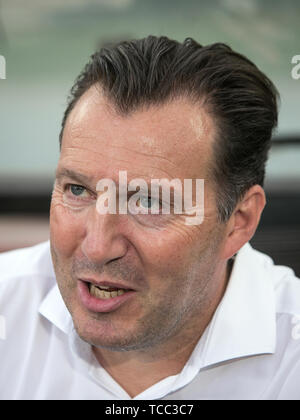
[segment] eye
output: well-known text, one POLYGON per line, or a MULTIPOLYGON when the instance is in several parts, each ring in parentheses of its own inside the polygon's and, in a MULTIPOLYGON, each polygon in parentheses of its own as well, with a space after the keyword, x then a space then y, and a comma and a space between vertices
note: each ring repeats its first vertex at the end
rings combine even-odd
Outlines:
POLYGON ((66 186, 66 190, 69 191, 70 191, 71 195, 75 197, 85 198, 90 195, 89 194, 85 187, 75 184, 69 184, 66 186))
POLYGON ((141 197, 138 202, 140 206, 144 207, 145 208, 151 208, 151 197, 141 197))
POLYGON ((145 196, 140 198, 139 199, 137 202, 137 206, 141 207, 148 210, 155 209, 157 209, 158 212, 160 208, 160 204, 159 200, 149 196, 145 196))
POLYGON ((79 185, 70 185, 70 189, 73 195, 78 196, 80 196, 85 190, 85 188, 79 185))

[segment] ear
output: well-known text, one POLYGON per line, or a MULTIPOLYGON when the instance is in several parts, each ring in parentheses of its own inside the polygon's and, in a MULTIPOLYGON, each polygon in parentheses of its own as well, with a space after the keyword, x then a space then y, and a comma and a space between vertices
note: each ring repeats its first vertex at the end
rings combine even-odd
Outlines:
POLYGON ((265 193, 262 187, 257 184, 249 189, 241 200, 237 205, 232 215, 227 223, 226 234, 222 255, 223 259, 229 259, 246 243, 252 238, 255 233, 261 217, 262 212, 266 204, 266 198, 265 193))

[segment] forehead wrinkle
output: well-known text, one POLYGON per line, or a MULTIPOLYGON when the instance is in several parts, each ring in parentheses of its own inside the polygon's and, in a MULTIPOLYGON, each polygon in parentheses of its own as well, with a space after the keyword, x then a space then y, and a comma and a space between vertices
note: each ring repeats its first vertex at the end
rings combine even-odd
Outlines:
POLYGON ((68 134, 66 137, 71 139, 71 141, 73 141, 77 143, 82 141, 83 140, 91 140, 95 139, 95 135, 93 134, 88 135, 86 134, 80 134, 82 133, 75 135, 68 134))
POLYGON ((111 148, 123 149, 131 153, 134 152, 143 156, 151 157, 160 159, 164 161, 166 161, 172 165, 176 167, 177 165, 169 159, 160 155, 149 153, 142 152, 135 150, 129 150, 131 149, 124 147, 126 146, 118 146, 110 145, 111 148))
MULTIPOLYGON (((163 156, 159 154, 148 153, 136 150, 137 149, 131 149, 125 146, 120 146, 112 144, 109 144, 108 147, 114 149, 119 149, 124 150, 130 153, 136 153, 142 156, 146 156, 147 157, 160 159, 167 162, 173 166, 177 166, 176 164, 166 157, 163 156)), ((74 145, 69 147, 65 147, 65 149, 80 149, 92 152, 93 153, 97 153, 102 154, 99 152, 95 151, 88 148, 74 145)), ((94 139, 94 136, 85 136, 80 139, 94 139)), ((78 138, 77 136, 78 140, 80 140, 79 136, 78 138)))
MULTIPOLYGON (((163 176, 167 178, 172 179, 174 178, 174 176, 167 172, 165 169, 153 167, 150 166, 150 167, 145 168, 146 170, 150 169, 154 169, 159 171, 163 174, 159 176, 152 173, 149 176, 149 173, 148 173, 144 176, 146 180, 148 177, 149 181, 151 179, 161 179, 163 176)), ((140 178, 143 176, 135 170, 130 172, 130 177, 133 177, 133 175, 137 175, 138 178, 140 178)), ((180 177, 175 177, 178 178, 180 177)))
MULTIPOLYGON (((165 168, 161 168, 156 166, 150 166, 144 167, 146 166, 142 165, 144 170, 148 172, 147 174, 141 175, 141 172, 136 172, 140 169, 137 166, 132 172, 131 168, 129 173, 127 170, 128 178, 134 178, 136 177, 132 175, 137 175, 138 179, 143 177, 147 178, 162 178, 162 176, 159 176, 152 173, 149 176, 149 170, 151 169, 155 169, 153 170, 158 171, 166 177, 172 179, 174 178, 174 176, 169 173, 165 168)), ((80 168, 84 162, 82 160, 78 159, 72 159, 72 163, 78 164, 78 168, 80 168)), ((119 162, 123 162, 130 165, 130 161, 123 160, 116 158, 112 158, 111 160, 119 162)), ((102 167, 103 172, 101 177, 98 176, 99 179, 108 177, 107 176, 107 174, 103 173, 108 169, 106 169, 102 167)), ((121 168, 114 170, 113 173, 116 177, 118 171, 126 170, 124 169, 126 168, 119 169, 121 168)), ((61 165, 63 165, 65 160, 67 160, 67 158, 65 158, 61 160, 61 165)), ((98 165, 97 159, 93 159, 98 165)), ((76 171, 76 167, 71 169, 76 171)), ((92 177, 95 178, 94 174, 92 177)), ((179 177, 177 176, 176 176, 177 179, 179 177)))
MULTIPOLYGON (((70 150, 81 150, 85 152, 90 152, 93 154, 93 160, 95 160, 94 155, 99 155, 107 159, 107 155, 103 152, 95 151, 91 149, 83 148, 78 146, 73 146, 71 147, 65 147, 64 151, 65 150, 69 151, 70 150)), ((149 155, 145 153, 137 151, 131 151, 131 150, 124 147, 120 147, 130 153, 134 152, 135 153, 152 158, 152 155, 149 155)), ((124 159, 116 158, 113 156, 109 156, 109 159, 117 161, 128 164, 131 161, 124 159)), ((165 161, 171 164, 173 167, 178 168, 178 166, 173 162, 166 158, 164 158, 160 156, 154 156, 155 158, 164 160, 165 161)), ((168 172, 158 166, 150 165, 149 167, 147 164, 147 168, 162 171, 168 174, 168 172)), ((116 149, 120 148, 117 146, 112 146, 111 145, 108 147, 118 148, 116 149)))
MULTIPOLYGON (((112 149, 117 149, 124 150, 127 152, 132 154, 135 153, 141 156, 144 156, 150 159, 152 158, 160 160, 167 163, 172 167, 176 169, 180 169, 177 163, 174 162, 170 159, 159 154, 146 153, 141 151, 131 149, 125 146, 120 146, 112 144, 108 144, 107 148, 112 149)), ((108 155, 110 159, 116 160, 116 158, 108 153, 105 153, 79 145, 75 145, 63 148, 66 150, 81 150, 84 152, 90 152, 94 155, 102 156, 106 159, 108 155)), ((183 150, 180 158, 180 162, 188 158, 186 150, 183 150)), ((153 169, 162 170, 161 168, 150 164, 149 168, 153 169)), ((118 159, 120 162, 131 163, 125 159, 118 159)), ((94 136, 86 137, 84 138, 90 138, 94 139, 94 136)))
MULTIPOLYGON (((163 168, 156 166, 150 165, 144 166, 146 165, 142 164, 144 170, 154 169, 155 170, 161 172, 167 176, 168 177, 172 179, 174 177, 164 168, 163 168)), ((67 160, 70 159, 72 160, 72 163, 78 164, 78 167, 81 167, 84 162, 81 160, 76 156, 75 157, 68 155, 70 156, 64 156, 61 160, 61 164, 67 160)), ((130 161, 129 160, 121 159, 113 157, 110 157, 110 160, 124 163, 127 165, 129 164, 132 166, 130 161)), ((90 162, 92 161, 99 165, 99 163, 93 152, 93 159, 88 161, 90 162)), ((106 158, 108 157, 104 154, 98 151, 97 155, 100 155, 106 158)), ((120 168, 115 170, 112 172, 116 172, 121 170, 125 170, 125 168, 120 168)), ((152 175, 153 178, 159 178, 159 176, 153 176, 153 173, 152 175)), ((140 178, 143 176, 137 173, 140 178)), ((110 164, 106 162, 106 167, 110 164)), ((106 177, 104 173, 103 172, 103 177, 106 177)), ((149 177, 149 173, 145 176, 149 177)), ((74 167, 73 170, 77 170, 74 167)), ((135 169, 138 170, 138 168, 135 169)))
POLYGON ((95 155, 99 155, 105 158, 107 158, 107 155, 104 153, 97 150, 87 148, 78 146, 72 146, 68 147, 65 147, 63 151, 62 149, 62 154, 66 154, 69 150, 70 151, 69 155, 73 156, 72 151, 78 151, 86 152, 92 154, 93 158, 95 155), (63 153, 64 151, 68 151, 64 153, 63 153))

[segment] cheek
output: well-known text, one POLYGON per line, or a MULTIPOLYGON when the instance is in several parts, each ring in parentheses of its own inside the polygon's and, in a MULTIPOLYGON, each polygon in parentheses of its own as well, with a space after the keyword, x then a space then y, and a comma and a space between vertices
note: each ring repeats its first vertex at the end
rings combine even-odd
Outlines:
POLYGON ((199 233, 196 229, 190 226, 174 225, 167 229, 159 231, 146 231, 140 232, 135 229, 135 239, 131 240, 134 242, 138 252, 142 259, 144 267, 147 267, 148 274, 155 276, 156 273, 158 279, 176 276, 183 272, 192 264, 195 257, 200 252, 199 233))
POLYGON ((85 232, 85 217, 82 212, 75 212, 66 206, 60 196, 54 194, 52 198, 50 212, 50 232, 51 244, 52 246, 60 257, 69 257, 73 254, 85 232))

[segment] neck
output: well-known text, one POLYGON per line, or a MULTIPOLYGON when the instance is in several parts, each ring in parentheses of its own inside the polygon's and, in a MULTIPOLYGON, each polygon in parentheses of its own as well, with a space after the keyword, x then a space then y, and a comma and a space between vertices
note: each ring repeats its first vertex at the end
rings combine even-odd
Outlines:
POLYGON ((232 265, 228 263, 223 270, 222 281, 218 290, 209 308, 205 308, 205 313, 198 314, 187 320, 184 327, 175 335, 159 345, 148 349, 129 351, 114 351, 103 348, 99 348, 93 347, 94 354, 101 365, 119 384, 132 398, 166 377, 179 374, 187 362, 195 347, 213 316, 214 313, 224 294, 230 275, 232 265))

